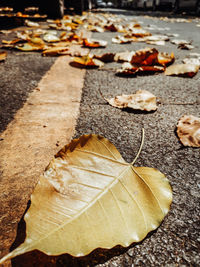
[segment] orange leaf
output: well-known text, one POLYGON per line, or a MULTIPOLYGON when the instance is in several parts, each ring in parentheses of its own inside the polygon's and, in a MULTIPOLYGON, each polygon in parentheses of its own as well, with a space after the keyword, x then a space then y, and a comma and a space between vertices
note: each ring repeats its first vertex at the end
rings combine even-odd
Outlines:
POLYGON ((157 49, 153 48, 147 48, 140 50, 136 51, 134 55, 132 57, 131 62, 132 64, 147 65, 153 65, 157 60, 158 53, 157 49))

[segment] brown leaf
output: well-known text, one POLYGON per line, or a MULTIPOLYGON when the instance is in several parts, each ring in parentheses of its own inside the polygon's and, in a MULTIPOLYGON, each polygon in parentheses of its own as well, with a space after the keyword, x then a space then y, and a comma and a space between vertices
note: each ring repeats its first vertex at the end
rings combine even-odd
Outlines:
POLYGON ((3 61, 5 61, 7 57, 7 53, 5 51, 1 51, 0 54, 0 62, 3 61))
POLYGON ((134 94, 130 95, 126 95, 116 96, 115 98, 107 99, 106 99, 110 105, 111 105, 118 108, 131 108, 136 110, 151 111, 155 111, 157 108, 156 102, 156 98, 153 94, 148 91, 144 90, 139 90, 134 94))
POLYGON ((192 115, 183 115, 185 116, 181 117, 178 123, 177 128, 177 134, 180 139, 180 140, 184 146, 199 147, 200 147, 200 118, 196 117, 192 115))
POLYGON ((105 25, 104 27, 107 31, 116 32, 118 31, 117 27, 113 24, 108 24, 110 25, 105 25))
POLYGON ((153 65, 157 60, 158 53, 157 49, 153 48, 147 48, 140 50, 136 51, 134 55, 132 57, 131 62, 132 64, 147 65, 153 65))
POLYGON ((180 76, 192 78, 197 73, 199 69, 198 65, 184 64, 177 64, 175 65, 169 66, 165 71, 165 75, 174 76, 180 76))
POLYGON ((179 44, 178 47, 180 49, 186 50, 190 50, 194 48, 195 47, 189 44, 179 44))
POLYGON ((132 64, 128 62, 124 62, 126 63, 122 64, 122 68, 117 70, 116 73, 117 75, 122 76, 135 76, 138 69, 138 66, 136 65, 132 65, 132 64))
POLYGON ((103 62, 108 63, 109 62, 113 62, 114 60, 115 54, 110 52, 106 53, 100 55, 96 55, 96 53, 93 57, 97 59, 102 61, 103 62))

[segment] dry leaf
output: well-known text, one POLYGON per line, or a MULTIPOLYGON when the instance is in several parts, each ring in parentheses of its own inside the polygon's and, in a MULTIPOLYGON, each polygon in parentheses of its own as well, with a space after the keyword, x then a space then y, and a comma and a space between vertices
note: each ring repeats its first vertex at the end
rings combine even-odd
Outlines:
POLYGON ((130 43, 134 40, 131 38, 127 38, 123 36, 117 35, 119 36, 117 36, 114 38, 112 38, 112 43, 121 44, 125 44, 130 43))
POLYGON ((42 54, 44 56, 51 56, 62 55, 69 50, 68 47, 52 47, 54 48, 49 48, 43 51, 42 54))
POLYGON ((45 35, 44 33, 43 40, 50 43, 53 42, 59 42, 60 40, 61 39, 57 36, 57 32, 55 31, 49 31, 51 32, 47 32, 45 35))
POLYGON ((141 28, 133 28, 128 32, 129 33, 124 36, 127 37, 138 37, 136 38, 140 37, 144 37, 149 36, 152 34, 150 33, 145 30, 141 28))
POLYGON ((187 45, 186 44, 190 45, 191 43, 191 41, 182 40, 174 39, 175 40, 171 40, 172 45, 173 44, 180 45, 185 45, 183 44, 187 45))
POLYGON ((110 25, 105 25, 104 27, 107 31, 116 32, 118 31, 117 27, 113 24, 108 24, 110 25))
POLYGON ((151 65, 152 66, 146 65, 142 66, 134 65, 130 64, 132 63, 127 62, 123 64, 122 63, 122 68, 117 70, 116 73, 117 75, 124 76, 132 76, 138 74, 144 73, 153 74, 156 72, 163 72, 165 71, 165 67, 161 66, 151 65))
POLYGON ((137 72, 142 72, 142 73, 146 72, 151 73, 160 72, 164 72, 165 70, 166 69, 162 66, 158 66, 154 65, 151 66, 148 65, 144 66, 140 66, 137 70, 137 72))
POLYGON ((153 48, 147 48, 136 51, 135 53, 132 57, 131 62, 133 64, 148 65, 152 65, 157 61, 157 57, 158 53, 157 49, 153 48))
POLYGON ((148 36, 144 39, 146 39, 146 41, 169 41, 169 37, 165 35, 150 35, 152 36, 148 36))
POLYGON ((101 27, 92 25, 88 25, 87 28, 89 30, 93 32, 100 32, 100 33, 104 32, 104 29, 101 27))
POLYGON ((154 168, 142 167, 133 167, 135 160, 130 164, 125 162, 116 148, 113 144, 103 137, 94 134, 86 135, 74 140, 60 151, 50 163, 45 172, 41 177, 31 197, 31 205, 24 218, 26 222, 26 238, 23 244, 0 260, 0 264, 6 260, 29 251, 36 249, 41 251, 49 255, 58 255, 66 253, 76 256, 83 256, 100 247, 105 248, 111 248, 119 244, 126 247, 134 242, 138 242, 145 238, 148 232, 156 229, 160 224, 164 217, 168 213, 172 199, 172 195, 171 188, 168 181, 164 175, 154 168))
POLYGON ((101 61, 106 63, 111 62, 115 61, 114 60, 115 54, 110 52, 106 53, 100 55, 96 55, 96 53, 93 57, 101 61))
POLYGON ((120 76, 135 76, 138 69, 138 67, 139 66, 135 65, 130 64, 132 63, 126 62, 122 64, 122 68, 117 70, 116 69, 116 74, 120 76))
POLYGON ((165 46, 163 45, 165 45, 165 41, 161 40, 156 40, 158 41, 154 40, 150 40, 145 42, 148 44, 155 45, 165 46))
POLYGON ((132 52, 127 51, 126 52, 122 52, 116 53, 115 58, 114 56, 114 61, 119 62, 130 62, 132 58, 135 53, 135 51, 130 51, 132 52))
POLYGON ((107 41, 102 40, 90 39, 83 39, 83 46, 86 47, 91 48, 95 48, 106 47, 107 45, 107 41))
POLYGON ((157 108, 156 102, 156 98, 153 94, 148 91, 144 90, 140 90, 135 93, 136 94, 126 95, 116 96, 115 98, 107 99, 106 99, 110 105, 111 105, 118 108, 131 108, 136 110, 151 111, 155 111, 157 108))
POLYGON ((25 20, 25 25, 29 27, 39 27, 40 26, 39 23, 28 20, 25 20))
POLYGON ((7 53, 3 51, 0 51, 0 62, 3 61, 5 61, 7 57, 7 53))
POLYGON ((183 59, 183 63, 186 64, 197 65, 200 69, 200 57, 198 58, 187 58, 183 59))
POLYGON ((180 49, 186 50, 190 50, 194 48, 195 47, 189 44, 179 44, 178 47, 180 49))
POLYGON ((178 123, 177 128, 177 133, 180 140, 184 146, 199 147, 200 147, 200 118, 196 117, 192 115, 183 115, 185 116, 181 117, 178 123))
POLYGON ((157 58, 157 63, 164 66, 167 66, 173 63, 175 59, 173 51, 170 56, 168 53, 160 52, 159 51, 157 58))
POLYGON ((105 64, 101 61, 97 59, 94 59, 93 56, 89 55, 81 57, 76 57, 73 59, 73 63, 75 63, 72 65, 76 65, 78 67, 103 67, 104 65, 105 64))
POLYGON ((15 44, 21 41, 21 39, 17 38, 16 39, 8 41, 9 40, 2 40, 2 44, 11 45, 15 44))
POLYGON ((169 66, 165 71, 165 75, 178 76, 182 76, 192 78, 197 73, 199 69, 198 65, 184 64, 177 64, 175 65, 169 66))
POLYGON ((40 51, 44 49, 44 45, 39 45, 29 42, 22 45, 19 45, 15 46, 16 49, 27 52, 32 51, 40 51))

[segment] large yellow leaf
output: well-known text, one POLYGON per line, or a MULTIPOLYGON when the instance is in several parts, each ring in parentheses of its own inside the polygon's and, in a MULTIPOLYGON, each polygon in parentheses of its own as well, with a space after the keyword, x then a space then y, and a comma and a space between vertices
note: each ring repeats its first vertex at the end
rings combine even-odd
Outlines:
POLYGON ((111 248, 116 245, 128 246, 133 242, 137 242, 141 240, 146 236, 148 232, 157 228, 169 210, 172 199, 172 195, 171 188, 168 181, 162 173, 155 169, 146 167, 133 167, 133 165, 125 162, 118 151, 113 144, 103 137, 93 134, 86 135, 74 140, 60 151, 50 163, 45 172, 41 177, 31 198, 31 206, 25 217, 27 229, 27 234, 25 242, 15 250, 0 260, 0 264, 5 260, 26 252, 37 249, 49 255, 56 255, 68 253, 74 256, 82 256, 87 254, 96 248, 100 247, 105 248, 111 248))

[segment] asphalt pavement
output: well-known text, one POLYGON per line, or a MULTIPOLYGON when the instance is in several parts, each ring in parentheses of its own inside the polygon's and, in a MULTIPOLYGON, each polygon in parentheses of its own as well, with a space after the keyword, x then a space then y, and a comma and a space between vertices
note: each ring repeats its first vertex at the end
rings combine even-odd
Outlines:
MULTIPOLYGON (((199 100, 200 96, 200 73, 191 78, 165 76, 164 74, 146 75, 131 77, 117 77, 113 70, 119 63, 108 63, 103 69, 90 69, 86 72, 80 107, 80 113, 77 123, 75 137, 89 133, 94 133, 102 135, 110 140, 118 149, 127 162, 131 162, 137 153, 140 144, 142 127, 145 129, 145 142, 139 158, 135 164, 137 166, 146 166, 156 168, 166 175, 171 184, 173 192, 173 202, 170 211, 158 229, 151 233, 141 242, 126 248, 117 247, 110 250, 99 249, 82 258, 76 258, 66 255, 55 257, 48 257, 38 252, 29 253, 12 260, 12 266, 24 266, 23 261, 28 266, 134 266, 200 266, 199 214, 200 180, 199 149, 184 147, 179 141, 176 135, 176 126, 179 118, 185 114, 191 114, 200 118, 199 100), (131 94, 141 89, 147 90, 157 96, 160 103, 157 111, 148 113, 116 109, 106 103, 99 91, 107 98, 123 94, 131 94)), ((30 92, 34 89, 41 78, 54 62, 55 58, 43 57, 36 53, 22 53, 11 51, 6 62, 0 64, 0 68, 2 77, 0 81, 1 95, 0 103, 2 108, 1 115, 1 129, 2 133, 12 120, 16 112, 25 102, 30 92)), ((147 47, 155 47, 161 51, 175 54, 176 63, 180 63, 191 52, 200 54, 200 32, 199 21, 192 17, 190 22, 183 22, 160 20, 166 16, 173 18, 173 15, 166 13, 157 13, 152 16, 151 11, 145 14, 140 12, 116 10, 112 12, 130 21, 134 18, 141 24, 143 28, 155 25, 161 29, 155 29, 154 33, 164 34, 179 34, 179 37, 173 39, 183 39, 191 41, 195 48, 190 51, 178 49, 176 45, 166 42, 166 46, 147 45, 143 43, 134 43, 122 45, 112 43, 111 38, 116 36, 116 32, 93 33, 94 38, 109 41, 106 49, 96 49, 97 54, 103 51, 114 52, 136 50, 147 47)), ((21 223, 23 229, 23 221, 21 223)))

